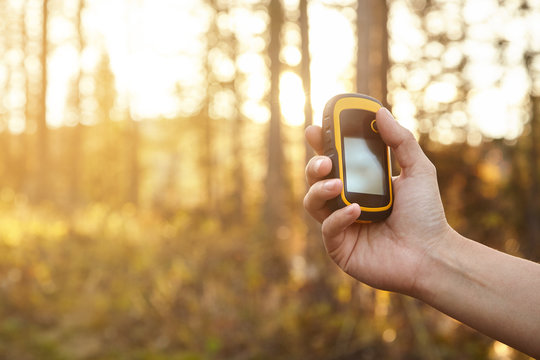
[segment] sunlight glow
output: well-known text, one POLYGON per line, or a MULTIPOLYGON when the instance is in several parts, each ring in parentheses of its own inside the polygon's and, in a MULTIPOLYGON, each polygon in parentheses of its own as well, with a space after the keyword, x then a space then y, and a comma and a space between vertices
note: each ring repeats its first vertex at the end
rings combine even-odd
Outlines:
POLYGON ((486 135, 495 138, 504 138, 513 139, 519 135, 520 125, 522 122, 521 113, 514 111, 509 107, 504 93, 498 89, 487 89, 480 92, 475 92, 470 95, 470 103, 469 110, 475 122, 482 130, 486 135))
POLYGON ((217 92, 213 97, 210 108, 210 116, 215 119, 230 119, 235 117, 237 113, 235 106, 236 101, 236 97, 233 91, 229 89, 225 89, 217 92))
MULTIPOLYGON (((168 116, 177 113, 192 113, 198 108, 198 104, 192 102, 193 109, 178 109, 175 91, 177 86, 204 89, 204 78, 201 74, 202 61, 196 57, 203 55, 205 43, 202 39, 210 20, 210 10, 196 0, 178 2, 169 0, 154 1, 140 0, 135 3, 127 1, 110 2, 101 0, 92 3, 88 10, 88 22, 104 41, 111 58, 111 65, 116 79, 118 91, 124 107, 129 105, 137 118, 151 118, 163 115, 168 116), (124 26, 118 24, 119 19, 123 20, 124 26)), ((230 63, 222 62, 219 66, 218 73, 220 77, 230 79, 234 74, 230 63)), ((185 106, 191 102, 179 101, 185 106)), ((202 99, 200 94, 196 97, 202 99)))
POLYGON ((514 352, 513 349, 506 345, 500 342, 496 341, 494 341, 492 345, 492 347, 490 351, 491 358, 497 360, 508 360, 513 359, 514 352))
POLYGON ((287 71, 282 74, 280 81, 280 101, 282 113, 286 122, 291 125, 297 125, 295 126, 303 125, 304 121, 304 112, 305 96, 303 91, 301 78, 293 72, 287 71))
POLYGON ((260 102, 253 100, 247 100, 241 107, 241 111, 243 115, 252 120, 256 123, 264 123, 269 121, 270 117, 270 112, 267 106, 262 105, 260 102))
POLYGON ((352 84, 345 80, 353 78, 354 72, 352 64, 355 54, 354 30, 350 21, 341 12, 334 8, 327 7, 320 3, 315 3, 309 7, 310 25, 310 39, 317 39, 312 41, 310 50, 312 58, 311 66, 312 80, 311 96, 314 110, 314 123, 321 124, 323 108, 327 101, 336 94, 352 91, 352 84))
POLYGON ((394 3, 391 7, 389 13, 389 33, 392 37, 393 43, 389 50, 391 56, 393 60, 399 63, 411 59, 415 59, 421 54, 413 50, 425 45, 426 41, 426 36, 420 28, 419 19, 412 15, 404 2, 400 1, 394 3))
POLYGON ((456 86, 450 83, 446 82, 432 82, 426 89, 426 93, 425 97, 427 101, 442 103, 448 103, 452 102, 455 98, 457 94, 457 90, 456 86))
POLYGON ((49 125, 55 127, 59 127, 64 124, 65 104, 67 100, 69 92, 73 90, 71 82, 77 71, 79 60, 77 51, 73 46, 65 45, 56 49, 49 57, 48 69, 50 78, 55 79, 55 81, 50 81, 48 86, 47 107, 47 120, 49 125))
POLYGON ((302 57, 301 54, 300 50, 295 46, 287 45, 289 46, 285 46, 282 50, 281 56, 284 62, 288 64, 290 66, 297 66, 300 62, 302 57))
MULTIPOLYGON (((122 0, 117 1, 95 0, 88 2, 82 16, 86 49, 79 55, 76 29, 72 18, 78 9, 73 2, 65 2, 59 12, 50 14, 49 84, 47 101, 49 125, 55 127, 76 123, 69 101, 79 69, 91 78, 103 55, 108 53, 118 95, 113 114, 123 114, 128 107, 136 120, 195 115, 208 100, 214 118, 234 116, 239 109, 243 115, 256 122, 268 121, 269 76, 267 50, 269 16, 264 8, 251 9, 252 0, 239 0, 217 16, 210 6, 199 0, 122 0), (238 105, 226 103, 235 100, 229 93, 206 87, 210 72, 214 82, 233 84, 243 98, 238 105), (236 42, 216 45, 207 31, 217 31, 236 42)), ((430 127, 442 124, 436 132, 447 139, 466 138, 479 139, 473 128, 488 137, 512 139, 518 137, 528 119, 523 109, 531 89, 540 93, 540 78, 532 82, 523 65, 523 53, 528 48, 540 50, 540 14, 536 12, 509 20, 504 9, 496 0, 465 1, 463 12, 456 3, 446 2, 444 6, 424 14, 429 30, 423 29, 421 18, 410 10, 410 3, 405 0, 395 0, 389 8, 390 57, 393 63, 389 77, 389 98, 395 115, 410 130, 429 132, 430 127), (449 115, 449 119, 429 119, 421 124, 416 119, 420 106, 423 113, 436 112, 445 104, 452 104, 457 100, 467 103, 459 116, 449 115), (464 94, 462 80, 446 75, 463 62, 462 72, 468 87, 464 94), (490 41, 496 37, 507 41, 507 50, 502 52, 490 41), (452 41, 444 44, 427 38, 442 33, 452 41), (470 124, 471 133, 448 135, 453 128, 465 128, 470 124), (423 53, 429 58, 416 65, 423 53), (465 33, 460 17, 467 23, 465 33)), ((356 46, 353 1, 311 1, 308 8, 310 22, 311 88, 304 91, 298 71, 301 60, 299 26, 291 17, 298 8, 298 0, 287 0, 284 4, 289 17, 284 24, 280 57, 284 67, 280 82, 280 102, 284 123, 301 127, 306 93, 310 93, 315 124, 320 124, 323 107, 327 100, 338 93, 351 92, 354 88, 356 46)), ((24 110, 25 94, 12 84, 4 100, 10 116, 5 124, 13 132, 24 131, 26 124, 24 110)), ((81 87, 83 110, 82 123, 91 124, 97 120, 92 111, 98 106, 89 100, 96 85, 83 80, 81 87)), ((11 63, 15 68, 23 55, 7 51, 6 66, 0 73, 0 83, 5 84, 11 63)), ((24 59, 28 72, 39 73, 39 58, 24 59)), ((27 26, 30 32, 40 32, 39 22, 33 21, 27 26)), ((19 12, 23 1, 11 1, 8 6, 19 12)))
POLYGON ((395 104, 392 108, 393 115, 394 115, 401 125, 414 132, 416 128, 416 117, 417 109, 413 102, 409 92, 402 90, 395 90, 392 94, 390 101, 395 104))
POLYGON ((509 11, 519 6, 515 3, 504 3, 493 0, 465 1, 463 12, 458 5, 446 1, 444 7, 445 19, 435 9, 424 15, 431 34, 443 33, 452 41, 439 43, 427 38, 422 23, 421 15, 409 11, 409 3, 404 0, 396 0, 391 4, 389 13, 390 55, 394 63, 391 72, 389 87, 393 110, 399 118, 429 134, 431 139, 445 143, 467 139, 468 144, 479 144, 482 136, 497 138, 514 139, 520 135, 528 118, 525 108, 528 103, 530 90, 540 87, 532 81, 524 66, 523 57, 529 48, 540 49, 540 32, 534 31, 540 27, 540 14, 532 10, 529 15, 509 17, 509 11), (430 112, 440 114, 441 104, 452 104, 456 101, 462 102, 464 107, 455 117, 451 112, 448 119, 429 119, 430 112), (423 101, 422 109, 428 116, 417 124, 412 104, 420 97, 423 101), (447 76, 457 69, 462 73, 464 79, 447 76), (401 90, 413 93, 414 97, 397 94, 401 90), (504 42, 503 46, 496 46, 496 38, 504 42), (464 18, 465 26, 460 18, 464 18))
POLYGON ((386 343, 391 343, 396 340, 397 334, 394 328, 388 328, 383 331, 382 336, 383 341, 388 342, 386 343))

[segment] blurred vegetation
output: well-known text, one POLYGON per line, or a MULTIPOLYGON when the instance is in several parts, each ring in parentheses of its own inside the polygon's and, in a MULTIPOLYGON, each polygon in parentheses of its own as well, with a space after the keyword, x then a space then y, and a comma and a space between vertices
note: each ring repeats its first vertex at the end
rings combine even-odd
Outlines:
MULTIPOLYGON (((282 116, 288 102, 279 76, 286 71, 297 74, 308 94, 314 93, 322 72, 315 72, 319 54, 313 35, 323 24, 313 14, 341 15, 355 35, 356 58, 336 80, 346 88, 374 95, 403 113, 403 93, 414 103, 418 139, 438 170, 439 182, 448 220, 462 234, 511 254, 540 260, 540 243, 538 147, 540 104, 537 80, 539 44, 530 39, 517 57, 529 80, 516 113, 522 116, 516 136, 487 136, 474 126, 467 105, 477 86, 466 75, 471 58, 464 47, 474 27, 454 14, 466 11, 469 1, 258 1, 193 1, 186 17, 202 18, 199 52, 189 55, 201 82, 178 81, 174 96, 181 108, 174 114, 140 115, 132 90, 122 90, 106 40, 92 34, 90 10, 100 1, 26 0, 1 0, 0 51, 6 55, 0 63, 0 249, 0 358, 5 359, 440 359, 527 359, 524 355, 478 333, 411 298, 368 288, 340 272, 324 253, 318 226, 303 213, 302 200, 306 187, 302 168, 311 154, 303 139, 303 127, 282 116), (51 99, 59 96, 47 71, 52 58, 64 45, 74 49, 75 63, 63 104, 61 124, 54 123, 51 99), (405 8, 424 41, 407 60, 392 54, 399 39, 397 14, 405 8), (428 97, 432 83, 444 83, 457 88, 453 97, 436 100, 428 97), (233 26, 235 12, 263 22, 264 29, 252 31, 233 26), (241 69, 246 54, 259 79, 263 78, 261 98, 247 80, 255 75, 241 69), (408 81, 423 68, 425 81, 408 81), (259 61, 266 67, 262 74, 253 63, 259 61), (253 117, 253 107, 268 120, 253 117), (446 51, 459 55, 449 62, 446 51), (373 56, 365 56, 364 48, 372 49, 373 56)), ((515 65, 510 39, 495 36, 484 39, 504 73, 515 65)), ((540 12, 530 1, 493 2, 494 7, 519 22, 540 12)), ((143 3, 151 10, 162 2, 124 1, 127 18, 141 16, 143 3)), ((303 110, 306 126, 313 121, 310 101, 303 110)))

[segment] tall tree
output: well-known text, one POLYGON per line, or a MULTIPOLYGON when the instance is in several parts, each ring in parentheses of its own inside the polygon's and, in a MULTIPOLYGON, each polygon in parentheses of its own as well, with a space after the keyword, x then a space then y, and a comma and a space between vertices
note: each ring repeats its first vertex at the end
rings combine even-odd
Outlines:
POLYGON ((270 0, 268 10, 270 17, 270 38, 268 48, 268 52, 270 60, 270 92, 269 96, 270 108, 270 121, 267 147, 268 151, 268 164, 265 185, 266 200, 265 209, 265 219, 270 228, 275 230, 283 221, 284 191, 285 182, 284 173, 285 167, 281 136, 281 112, 279 100, 279 85, 281 69, 281 65, 279 56, 281 48, 280 36, 283 23, 283 12, 282 5, 280 0, 270 0))
MULTIPOLYGON (((299 19, 301 42, 301 62, 300 66, 302 82, 305 95, 304 116, 304 129, 313 124, 313 114, 311 98, 311 70, 310 72, 311 59, 309 47, 310 46, 309 29, 308 4, 308 0, 300 0, 299 5, 299 19)), ((307 232, 306 237, 308 240, 305 245, 305 256, 308 262, 312 263, 316 263, 319 258, 323 255, 320 250, 320 243, 310 240, 320 237, 319 227, 316 221, 306 212, 304 212, 304 219, 307 225, 307 232)), ((314 153, 309 144, 304 139, 305 156, 306 165, 314 153)), ((310 185, 306 183, 306 193, 310 185)))
MULTIPOLYGON (((0 170, 4 174, 8 174, 13 162, 11 152, 11 137, 9 133, 9 120, 12 104, 2 102, 0 105, 0 144, 1 158, 0 170)), ((15 46, 11 35, 16 31, 10 27, 16 27, 13 22, 6 21, 4 25, 7 31, 3 32, 0 39, 0 48, 5 52, 15 46)), ((8 64, 7 61, 2 65, 7 68, 5 81, 3 83, 3 88, 0 90, 3 98, 7 96, 11 90, 14 69, 12 64, 8 64)), ((6 14, 12 11, 6 1, 1 3, 0 2, 2 14, 6 14)), ((7 186, 10 179, 6 175, 0 181, 0 186, 7 186)), ((10 17, 3 15, 8 19, 10 17)))
MULTIPOLYGON (((244 137, 245 119, 238 106, 241 102, 242 97, 241 86, 242 76, 237 75, 229 87, 233 89, 236 96, 236 110, 231 129, 232 133, 231 153, 233 161, 233 183, 232 200, 234 205, 232 211, 239 223, 243 222, 245 215, 245 198, 244 194, 246 181, 245 176, 244 153, 244 137)), ((236 32, 232 32, 229 39, 231 55, 231 59, 236 60, 238 53, 238 41, 236 32)), ((237 60, 233 62, 237 65, 237 60)), ((238 68, 235 73, 239 73, 238 68)))
MULTIPOLYGON (((140 137, 139 122, 133 118, 131 108, 131 90, 128 90, 128 97, 127 106, 125 110, 125 116, 127 123, 126 141, 127 145, 128 180, 127 197, 127 201, 135 205, 139 204, 140 170, 139 163, 140 137)), ((128 24, 134 24, 137 23, 130 18, 135 15, 135 7, 141 8, 141 0, 127 3, 128 19, 128 24)), ((132 34, 134 29, 128 29, 128 34, 129 52, 133 52, 134 38, 132 34)))
POLYGON ((528 256, 532 259, 536 261, 540 259, 540 225, 539 221, 540 215, 540 208, 539 204, 540 194, 540 175, 538 163, 538 159, 540 142, 540 96, 535 96, 531 95, 531 108, 530 133, 529 157, 530 171, 530 182, 527 200, 527 216, 526 218, 528 234, 527 244, 528 256))
POLYGON ((77 35, 77 42, 79 53, 79 61, 77 73, 75 77, 72 92, 73 105, 76 123, 72 133, 71 143, 69 155, 69 197, 72 205, 76 205, 79 201, 80 183, 80 174, 82 169, 80 165, 82 156, 83 127, 81 121, 81 95, 80 86, 83 75, 82 66, 82 54, 84 50, 85 44, 82 26, 82 16, 85 6, 85 0, 79 0, 78 7, 75 19, 75 24, 77 35))
POLYGON ((357 44, 357 52, 356 56, 357 60, 356 71, 356 91, 360 93, 370 94, 369 81, 372 73, 370 70, 370 31, 372 24, 372 13, 371 0, 357 0, 356 18, 357 44))
POLYGON ((372 0, 357 0, 357 64, 356 85, 357 91, 370 95, 380 100, 384 106, 388 106, 386 99, 387 97, 387 75, 389 67, 388 48, 388 37, 387 24, 388 12, 386 1, 372 0))
MULTIPOLYGON (((313 123, 313 118, 311 96, 311 73, 310 69, 311 61, 309 46, 310 46, 309 34, 308 1, 306 0, 300 0, 299 5, 299 19, 301 42, 301 75, 303 87, 305 95, 304 116, 304 128, 306 128, 313 123)), ((311 157, 313 153, 310 146, 306 143, 306 164, 311 157)))
MULTIPOLYGON (((107 202, 113 204, 121 204, 129 200, 125 189, 130 180, 124 178, 129 171, 129 167, 132 162, 126 159, 126 147, 132 140, 128 138, 125 142, 118 141, 118 136, 128 132, 125 127, 126 123, 111 122, 111 114, 117 95, 115 88, 115 80, 108 55, 104 49, 94 71, 91 75, 96 85, 93 93, 86 96, 92 96, 96 101, 97 108, 90 113, 86 113, 82 107, 83 116, 93 118, 96 123, 93 127, 99 129, 100 139, 87 139, 99 144, 98 151, 90 153, 81 152, 80 155, 84 162, 81 166, 81 184, 80 191, 88 191, 92 200, 107 202), (101 169, 109 169, 105 174, 101 169)), ((95 133, 89 127, 88 133, 95 133)))
POLYGON ((130 109, 127 109, 126 114, 128 124, 127 135, 127 141, 128 145, 127 149, 128 153, 128 186, 127 201, 135 205, 139 205, 139 195, 140 177, 139 158, 140 136, 139 123, 132 117, 130 109))
POLYGON ((48 38, 48 10, 49 0, 43 0, 42 5, 42 22, 41 63, 41 81, 40 104, 40 111, 37 120, 37 179, 39 179, 37 186, 37 196, 38 200, 45 200, 49 189, 49 175, 50 171, 49 150, 49 133, 47 125, 47 92, 48 78, 47 74, 48 38))
POLYGON ((219 202, 217 201, 215 171, 216 162, 214 152, 214 124, 211 111, 211 103, 214 97, 217 83, 213 69, 213 64, 209 55, 212 50, 218 47, 219 40, 219 36, 216 22, 219 11, 215 0, 208 0, 208 4, 211 8, 211 17, 207 31, 206 42, 207 40, 205 55, 206 60, 204 64, 206 76, 206 96, 201 114, 200 123, 200 147, 199 168, 202 173, 202 179, 205 209, 209 216, 214 218, 219 215, 219 202))
POLYGON ((378 9, 377 13, 378 17, 379 36, 376 40, 380 47, 380 51, 381 55, 379 71, 380 81, 380 99, 385 107, 389 107, 387 99, 388 86, 387 83, 387 78, 390 65, 388 43, 388 7, 386 1, 377 1, 378 9))
MULTIPOLYGON (((30 79, 31 75, 23 63, 23 68, 25 71, 25 79, 24 88, 26 101, 24 108, 24 116, 25 126, 24 130, 20 135, 20 150, 17 169, 17 175, 15 187, 17 191, 22 192, 25 190, 27 183, 29 153, 28 148, 29 138, 27 129, 29 125, 30 119, 32 116, 32 104, 30 87, 31 83, 30 79)), ((26 58, 28 55, 28 49, 29 39, 25 21, 26 13, 26 9, 28 5, 28 0, 26 0, 21 4, 23 11, 21 11, 19 20, 21 28, 21 39, 22 43, 21 47, 26 58)))
MULTIPOLYGON (((525 188, 528 195, 524 197, 526 200, 525 212, 526 232, 526 246, 527 256, 535 260, 540 259, 540 208, 539 204, 540 196, 540 174, 538 160, 538 156, 540 153, 540 95, 530 94, 530 130, 528 138, 528 151, 526 156, 529 167, 529 175, 528 173, 529 184, 525 188)), ((534 84, 537 75, 533 69, 533 62, 538 55, 531 52, 525 54, 525 65, 529 76, 534 84)))

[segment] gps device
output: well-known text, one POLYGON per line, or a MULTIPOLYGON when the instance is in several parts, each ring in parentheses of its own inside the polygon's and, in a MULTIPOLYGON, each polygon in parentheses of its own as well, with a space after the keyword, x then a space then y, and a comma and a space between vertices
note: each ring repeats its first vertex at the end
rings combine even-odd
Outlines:
POLYGON ((379 135, 376 122, 376 112, 383 106, 380 102, 368 96, 360 94, 341 94, 334 97, 327 102, 323 115, 324 154, 332 159, 332 170, 327 178, 340 178, 343 183, 342 193, 327 203, 332 211, 357 202, 361 208, 361 213, 356 222, 367 223, 383 220, 389 216, 392 210, 393 202, 390 150, 379 135))

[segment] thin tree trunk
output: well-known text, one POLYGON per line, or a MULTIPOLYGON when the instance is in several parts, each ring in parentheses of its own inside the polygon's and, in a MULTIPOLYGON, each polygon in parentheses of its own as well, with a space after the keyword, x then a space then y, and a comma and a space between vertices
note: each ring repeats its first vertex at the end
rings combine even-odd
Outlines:
POLYGON ((389 66, 388 48, 387 13, 388 11, 386 1, 370 0, 372 11, 371 17, 374 21, 370 26, 369 42, 370 46, 368 50, 369 54, 369 70, 372 75, 368 87, 371 95, 381 101, 384 106, 388 107, 387 98, 387 74, 389 66))
POLYGON ((127 112, 128 120, 128 158, 129 168, 128 175, 129 173, 128 192, 128 201, 136 206, 139 204, 139 177, 140 173, 139 164, 139 123, 133 119, 128 108, 127 112))
POLYGON ((389 108, 388 99, 387 92, 388 94, 387 82, 387 78, 390 65, 388 46, 388 7, 386 1, 379 1, 380 11, 380 30, 382 35, 380 40, 381 52, 382 57, 381 62, 380 76, 381 82, 381 96, 380 100, 385 107, 389 108))
MULTIPOLYGON (((301 75, 305 96, 304 115, 305 119, 304 124, 304 128, 306 128, 312 124, 313 120, 311 96, 311 78, 310 67, 311 61, 309 47, 310 42, 309 37, 309 24, 307 6, 307 0, 300 0, 299 6, 300 8, 300 15, 299 19, 301 36, 301 52, 302 56, 301 69, 301 75)), ((306 141, 306 151, 305 158, 306 164, 313 155, 311 148, 306 141)))
POLYGON ((280 41, 280 35, 283 22, 283 12, 280 0, 271 0, 269 5, 270 23, 270 41, 268 49, 270 60, 270 110, 271 114, 269 128, 268 147, 268 163, 266 179, 266 195, 265 218, 266 222, 270 225, 271 230, 275 231, 284 219, 284 214, 282 210, 284 207, 284 158, 281 137, 281 113, 279 101, 279 83, 281 67, 279 56, 281 46, 280 41))
MULTIPOLYGON (((311 97, 311 75, 310 68, 311 60, 309 48, 310 43, 309 32, 308 0, 300 0, 299 6, 300 10, 299 20, 301 37, 301 51, 302 55, 301 70, 301 74, 305 95, 304 118, 305 116, 304 129, 313 124, 313 115, 311 97)), ((324 254, 320 245, 322 241, 316 241, 316 239, 320 239, 321 235, 318 223, 304 210, 304 219, 306 223, 306 231, 305 256, 307 264, 317 264, 319 260, 324 254)), ((310 145, 304 139, 305 147, 305 163, 306 165, 314 154, 310 145)), ((309 273, 315 276, 317 275, 314 271, 318 267, 312 266, 309 273)), ((306 181, 305 188, 305 192, 309 191, 309 185, 306 181)))
POLYGON ((539 202, 539 186, 540 178, 538 166, 538 160, 540 137, 539 133, 540 129, 539 125, 540 119, 540 97, 534 96, 530 96, 531 104, 530 139, 528 162, 530 169, 530 182, 527 199, 527 204, 526 221, 528 232, 526 249, 528 257, 536 261, 540 259, 540 214, 538 202, 539 202))
POLYGON ((75 80, 75 85, 73 91, 75 91, 74 98, 74 108, 77 118, 77 123, 73 131, 72 142, 72 146, 70 150, 70 180, 69 184, 70 188, 69 195, 72 207, 78 204, 79 198, 80 177, 81 170, 80 163, 83 155, 82 152, 83 130, 81 122, 80 89, 80 85, 82 77, 82 67, 81 65, 82 55, 85 45, 83 37, 81 16, 85 6, 85 0, 79 0, 79 5, 76 19, 76 23, 79 51, 79 67, 77 76, 75 80))
MULTIPOLYGON (((127 143, 128 179, 128 186, 127 201, 137 206, 139 203, 139 186, 140 182, 139 159, 139 124, 133 117, 131 111, 131 88, 128 91, 128 101, 126 111, 127 127, 127 143)), ((128 17, 129 23, 134 23, 130 18, 135 15, 131 7, 141 5, 141 0, 138 0, 132 3, 128 3, 128 17)), ((129 53, 132 53, 133 41, 132 31, 136 29, 127 29, 130 30, 130 35, 128 35, 129 53)))
POLYGON ((214 218, 218 217, 220 213, 218 209, 218 205, 214 175, 216 170, 216 164, 214 152, 214 125, 210 110, 210 105, 214 94, 212 88, 216 82, 212 67, 212 64, 208 55, 212 50, 218 46, 218 38, 219 36, 216 21, 218 15, 215 2, 214 0, 209 0, 209 4, 214 11, 210 23, 206 37, 207 41, 205 66, 206 78, 206 92, 205 105, 202 113, 200 133, 201 150, 200 157, 200 169, 202 173, 202 183, 204 187, 201 192, 205 194, 204 203, 204 209, 206 214, 214 218))
POLYGON ((356 87, 358 93, 370 94, 369 82, 371 73, 370 64, 370 32, 372 17, 371 0, 357 0, 357 22, 356 26, 357 34, 357 48, 356 87))
POLYGON ((47 107, 46 103, 47 97, 47 79, 48 31, 48 0, 43 0, 42 19, 42 49, 41 56, 41 82, 40 105, 40 112, 37 121, 37 178, 39 182, 37 185, 37 200, 45 200, 49 190, 49 180, 48 173, 51 171, 49 161, 49 137, 47 125, 47 107))
MULTIPOLYGON (((23 63, 23 68, 25 71, 25 89, 26 101, 24 111, 25 125, 25 129, 20 135, 20 141, 21 145, 17 168, 18 170, 18 176, 15 189, 19 192, 25 191, 27 186, 28 162, 28 136, 27 134, 30 120, 32 116, 31 107, 30 75, 23 63)), ((20 15, 20 20, 22 44, 21 49, 22 47, 25 59, 28 55, 27 51, 28 35, 26 29, 26 24, 25 19, 28 2, 29 1, 25 0, 23 6, 23 10, 20 15)))
MULTIPOLYGON (((240 111, 239 106, 241 102, 239 87, 237 84, 240 84, 238 77, 232 84, 232 89, 236 95, 236 115, 233 121, 232 132, 232 147, 231 152, 234 160, 233 171, 233 198, 232 200, 234 204, 233 211, 236 220, 243 224, 246 213, 244 208, 245 204, 245 198, 244 194, 246 181, 245 178, 245 171, 243 150, 244 130, 244 118, 240 111)), ((238 52, 238 41, 235 35, 232 35, 232 56, 236 64, 236 59, 238 52)))

